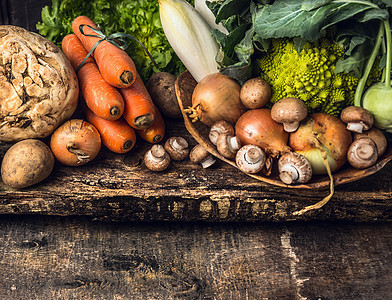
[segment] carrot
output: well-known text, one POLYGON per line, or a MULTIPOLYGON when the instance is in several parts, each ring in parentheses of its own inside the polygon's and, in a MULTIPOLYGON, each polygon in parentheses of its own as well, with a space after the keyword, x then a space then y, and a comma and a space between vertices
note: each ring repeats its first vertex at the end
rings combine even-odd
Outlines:
POLYGON ((87 121, 93 125, 97 129, 100 134, 103 145, 107 147, 111 151, 117 153, 126 153, 130 151, 134 146, 136 142, 136 135, 135 131, 122 117, 116 120, 107 120, 100 117, 96 115, 84 104, 84 109, 86 116, 87 121))
POLYGON ((165 124, 163 119, 158 109, 155 106, 155 118, 153 123, 149 128, 141 130, 136 130, 136 131, 142 139, 150 143, 151 143, 155 144, 160 142, 163 138, 165 134, 165 124))
MULTIPOLYGON (((133 60, 125 51, 105 40, 104 40, 96 47, 92 54, 95 59, 103 77, 108 83, 118 88, 123 88, 132 85, 136 77, 136 68, 133 60)), ((97 30, 96 24, 91 19, 86 16, 80 16, 75 18, 72 24, 73 32, 78 36, 88 53, 101 38, 83 35, 81 31, 81 26, 84 33, 87 34, 97 35, 94 31, 86 25, 88 25, 97 30)))
POLYGON ((149 127, 153 123, 155 116, 155 109, 154 104, 150 95, 144 83, 140 77, 138 73, 135 81, 131 86, 127 88, 119 89, 120 92, 124 100, 125 106, 123 115, 125 119, 129 124, 131 126, 136 129, 145 129, 149 127))
MULTIPOLYGON (((84 65, 79 69, 77 74, 79 81, 80 89, 88 107, 97 115, 102 118, 109 120, 114 120, 119 118, 123 114, 124 108, 124 101, 121 95, 117 89, 106 82, 103 78, 93 58, 89 56, 84 65)), ((87 54, 87 53, 77 36, 73 34, 69 34, 62 39, 62 49, 64 53, 70 61, 74 69, 76 70, 87 54)))

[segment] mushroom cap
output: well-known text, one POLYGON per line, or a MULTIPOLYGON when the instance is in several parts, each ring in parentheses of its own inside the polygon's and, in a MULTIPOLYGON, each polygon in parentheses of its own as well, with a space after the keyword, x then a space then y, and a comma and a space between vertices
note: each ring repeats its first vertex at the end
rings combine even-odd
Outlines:
POLYGON ((184 160, 187 156, 188 158, 189 152, 188 143, 185 138, 181 137, 169 137, 171 138, 167 139, 164 145, 165 150, 167 151, 171 158, 172 159, 177 161, 184 160))
POLYGON ((244 172, 249 173, 257 173, 261 171, 265 165, 266 161, 266 155, 263 149, 258 146, 250 144, 246 144, 248 145, 243 146, 237 151, 236 156, 236 164, 238 168, 244 172))
POLYGON ((281 156, 278 162, 279 174, 280 178, 283 182, 287 184, 298 183, 305 183, 309 181, 312 177, 313 173, 311 165, 308 159, 304 156, 296 152, 288 152, 281 156))
POLYGON ((299 126, 299 122, 305 119, 308 113, 307 105, 301 100, 297 98, 292 97, 289 97, 278 100, 272 107, 271 110, 271 118, 276 122, 284 124, 284 129, 288 132, 292 132, 296 130, 299 126))
POLYGON ((194 146, 190 152, 189 157, 191 161, 195 163, 199 163, 210 154, 201 144, 196 144, 198 145, 194 146))
POLYGON ((362 130, 368 130, 373 126, 374 120, 372 113, 366 109, 361 107, 355 106, 349 106, 345 108, 344 108, 341 113, 340 118, 343 122, 347 123, 347 129, 351 131, 358 132, 362 132, 362 130), (351 126, 354 124, 363 125, 358 128, 356 127, 358 126, 351 126))
POLYGON ((368 130, 361 132, 363 133, 358 133, 354 132, 353 135, 353 140, 354 140, 365 137, 371 138, 375 143, 377 147, 378 158, 379 157, 381 157, 385 152, 387 148, 387 141, 386 137, 382 131, 376 127, 373 127, 368 130))
POLYGON ((371 138, 363 137, 353 141, 350 146, 347 153, 347 159, 351 166, 358 169, 364 169, 374 165, 377 161, 378 157, 377 152, 377 147, 374 141, 371 138))
POLYGON ((220 120, 211 126, 209 134, 209 138, 211 142, 215 145, 216 145, 217 141, 219 135, 222 134, 226 133, 227 134, 234 135, 235 133, 234 127, 228 122, 224 120, 220 120))
POLYGON ((220 134, 218 137, 216 145, 219 153, 226 158, 234 158, 236 154, 236 153, 241 146, 241 143, 239 137, 230 135, 228 134, 220 134))
POLYGON ((153 171, 162 171, 166 169, 169 166, 170 162, 170 157, 162 145, 156 144, 155 144, 148 150, 144 156, 144 162, 147 168, 153 171))

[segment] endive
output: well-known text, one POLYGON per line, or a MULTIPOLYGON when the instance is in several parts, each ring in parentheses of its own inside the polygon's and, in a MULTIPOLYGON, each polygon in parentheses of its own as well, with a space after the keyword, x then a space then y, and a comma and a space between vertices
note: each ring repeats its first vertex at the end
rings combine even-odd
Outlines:
POLYGON ((184 0, 158 0, 161 23, 165 34, 171 46, 177 55, 194 78, 198 82, 206 76, 210 74, 218 72, 219 68, 215 58, 219 50, 219 46, 211 34, 211 29, 206 20, 198 13, 194 7, 184 0))

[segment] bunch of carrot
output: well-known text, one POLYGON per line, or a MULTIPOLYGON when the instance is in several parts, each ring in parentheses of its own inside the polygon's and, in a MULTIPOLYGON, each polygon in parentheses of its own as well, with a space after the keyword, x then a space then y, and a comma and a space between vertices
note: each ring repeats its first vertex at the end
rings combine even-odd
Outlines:
POLYGON ((85 16, 78 16, 72 23, 73 34, 69 34, 63 38, 62 49, 77 73, 87 121, 96 127, 101 136, 102 143, 110 150, 117 153, 125 153, 131 150, 135 144, 137 134, 146 141, 152 143, 157 143, 161 141, 165 133, 165 124, 159 111, 153 102, 145 85, 140 77, 132 59, 125 51, 105 40, 101 41, 82 65, 81 64, 91 50, 101 38, 92 35, 97 35, 91 28, 97 29, 96 24, 89 18, 85 16))

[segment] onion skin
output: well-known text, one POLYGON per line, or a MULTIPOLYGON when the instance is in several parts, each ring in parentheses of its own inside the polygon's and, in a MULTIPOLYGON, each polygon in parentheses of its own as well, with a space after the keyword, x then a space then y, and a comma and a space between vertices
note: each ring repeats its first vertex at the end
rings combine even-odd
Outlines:
POLYGON ((235 132, 243 145, 250 144, 256 145, 262 148, 268 156, 276 157, 290 151, 290 149, 287 144, 288 142, 289 134, 284 130, 283 125, 276 122, 271 118, 271 113, 270 109, 264 108, 249 110, 242 115, 238 120, 235 126, 235 132))
POLYGON ((238 119, 247 109, 242 103, 240 99, 240 92, 241 86, 236 80, 226 75, 219 73, 213 73, 203 78, 196 86, 192 95, 192 107, 184 110, 192 114, 190 116, 194 121, 199 120, 206 125, 211 126, 218 121, 224 120, 234 125, 238 119))
POLYGON ((101 139, 98 130, 91 124, 83 120, 75 119, 71 119, 63 124, 52 134, 50 142, 50 147, 56 159, 61 163, 68 166, 78 166, 86 164, 95 158, 98 154, 101 148, 101 139))
POLYGON ((346 124, 336 117, 325 113, 314 113, 301 124, 297 131, 290 134, 289 145, 293 151, 297 152, 305 156, 311 163, 314 174, 327 174, 327 171, 323 163, 323 158, 320 149, 326 149, 329 164, 332 172, 334 172, 341 168, 347 161, 347 152, 349 147, 352 142, 352 135, 346 128, 346 124))

